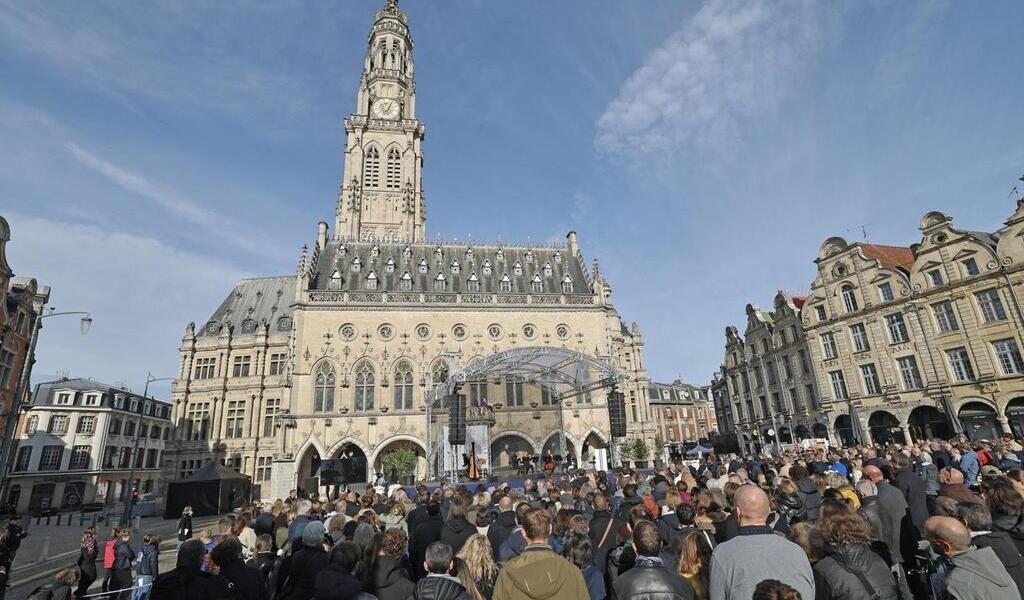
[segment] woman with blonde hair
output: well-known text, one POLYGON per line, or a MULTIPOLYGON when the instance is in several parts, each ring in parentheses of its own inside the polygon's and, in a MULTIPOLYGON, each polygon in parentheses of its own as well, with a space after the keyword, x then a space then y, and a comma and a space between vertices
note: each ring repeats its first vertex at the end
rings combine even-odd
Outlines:
POLYGON ((707 531, 691 531, 685 536, 678 568, 678 572, 692 585, 695 600, 707 600, 708 596, 710 567, 713 545, 707 531))
POLYGON ((457 554, 455 561, 457 568, 457 575, 466 590, 474 600, 491 600, 498 571, 498 568, 493 559, 492 547, 487 536, 478 533, 469 537, 457 554))

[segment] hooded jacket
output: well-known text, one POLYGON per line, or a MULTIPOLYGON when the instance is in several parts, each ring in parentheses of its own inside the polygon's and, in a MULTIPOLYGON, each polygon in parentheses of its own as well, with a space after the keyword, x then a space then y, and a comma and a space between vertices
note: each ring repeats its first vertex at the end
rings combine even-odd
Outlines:
POLYGON ((1019 592, 1024 596, 1024 559, 1007 532, 1001 531, 992 531, 978 534, 972 534, 972 541, 978 548, 987 547, 993 550, 1017 586, 1019 592))
POLYGON ((459 517, 446 521, 442 527, 440 535, 440 541, 447 543, 452 549, 453 554, 457 554, 468 539, 473 535, 477 533, 476 527, 472 525, 465 518, 459 517))
POLYGON ((137 575, 141 576, 146 575, 154 577, 158 575, 158 566, 159 554, 157 549, 153 544, 148 544, 143 547, 141 552, 142 556, 137 566, 137 575))
POLYGON ((952 566, 946 577, 946 595, 959 600, 1021 600, 1021 596, 1014 582, 991 548, 972 548, 951 557, 949 561, 952 566))
POLYGON ((430 574, 416 584, 415 589, 412 595, 413 600, 470 600, 470 596, 458 580, 452 577, 446 575, 430 574))
POLYGON ((992 515, 992 529, 995 531, 1003 531, 1009 534, 1020 553, 1024 554, 1024 515, 1010 515, 997 513, 992 515))
POLYGON ((873 552, 865 543, 856 543, 828 547, 826 556, 812 566, 816 576, 816 598, 826 598, 834 600, 871 600, 873 592, 878 594, 878 600, 899 600, 900 596, 895 578, 883 559, 873 552), (863 583, 862 578, 867 582, 871 590, 863 583))
POLYGON ((382 556, 377 559, 371 578, 372 586, 372 593, 380 600, 406 600, 414 592, 415 587, 407 572, 396 559, 390 556, 382 556))
POLYGON ((541 545, 531 545, 521 554, 509 562, 500 572, 496 582, 493 600, 589 600, 589 593, 581 572, 575 565, 551 551, 549 547, 541 545))
POLYGON ((819 508, 822 502, 822 498, 820 493, 814 480, 809 477, 805 477, 796 482, 798 493, 806 511, 805 521, 812 523, 816 522, 819 508))
POLYGON ((499 513, 494 521, 488 529, 487 536, 490 542, 495 560, 499 560, 499 552, 502 545, 505 541, 516 528, 515 512, 511 510, 499 513))

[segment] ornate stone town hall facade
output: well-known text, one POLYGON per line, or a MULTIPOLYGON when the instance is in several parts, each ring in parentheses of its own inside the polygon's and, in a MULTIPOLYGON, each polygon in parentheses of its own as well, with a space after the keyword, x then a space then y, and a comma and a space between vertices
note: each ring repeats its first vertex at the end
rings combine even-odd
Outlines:
MULTIPOLYGON (((290 488, 309 486, 320 460, 345 456, 365 458, 369 473, 379 470, 381 456, 391 448, 409 447, 420 457, 416 477, 427 475, 427 394, 453 370, 505 350, 528 347, 568 348, 614 366, 623 378, 629 437, 654 436, 650 423, 642 338, 636 324, 627 327, 611 304, 611 290, 595 262, 589 269, 573 231, 561 246, 426 243, 422 179, 424 126, 417 118, 412 45, 406 14, 389 0, 372 25, 354 113, 346 119, 345 168, 332 231, 321 221, 311 250, 303 249, 295 275, 241 280, 211 317, 199 326, 190 323, 181 342, 179 376, 173 387, 173 417, 178 427, 165 461, 167 479, 189 475, 213 456, 253 477, 265 498, 284 496, 290 488)), ((560 448, 559 424, 564 423, 566 454, 583 464, 610 441, 605 391, 559 403, 539 387, 506 376, 465 385, 470 420, 487 412, 492 466, 504 466, 514 455, 560 448)))

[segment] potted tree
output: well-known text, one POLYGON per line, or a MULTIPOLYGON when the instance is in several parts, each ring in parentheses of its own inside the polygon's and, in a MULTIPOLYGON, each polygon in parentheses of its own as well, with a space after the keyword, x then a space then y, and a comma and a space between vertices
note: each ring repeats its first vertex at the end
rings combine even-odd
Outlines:
POLYGON ((660 436, 655 436, 653 444, 653 453, 654 465, 657 470, 665 466, 664 454, 666 445, 660 436))
POLYGON ((381 467, 386 479, 405 485, 413 485, 415 482, 415 473, 418 462, 418 456, 412 449, 406 448, 399 448, 386 452, 381 458, 381 467))
POLYGON ((635 468, 640 469, 644 469, 648 468, 648 460, 650 453, 650 451, 646 441, 641 438, 636 438, 632 444, 631 453, 635 468))
POLYGON ((632 457, 632 445, 624 440, 619 440, 614 443, 616 465, 613 466, 620 468, 628 468, 628 462, 632 457))

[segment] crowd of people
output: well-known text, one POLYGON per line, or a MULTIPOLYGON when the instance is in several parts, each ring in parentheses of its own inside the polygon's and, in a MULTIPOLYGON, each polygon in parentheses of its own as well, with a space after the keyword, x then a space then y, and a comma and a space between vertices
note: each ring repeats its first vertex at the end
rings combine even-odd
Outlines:
POLYGON ((373 486, 330 500, 297 496, 221 518, 213 529, 193 531, 189 509, 181 517, 175 569, 158 574, 159 539, 146 538, 151 555, 136 554, 121 531, 102 544, 91 529, 83 538, 78 595, 96 579, 95 559, 103 553, 108 598, 299 600, 798 600, 910 600, 915 599, 1020 600, 1024 589, 1024 481, 1021 444, 1008 437, 994 442, 940 441, 840 449, 810 449, 746 457, 723 455, 645 472, 597 472, 580 469, 568 476, 536 477, 511 486, 508 482, 410 488, 373 486))

